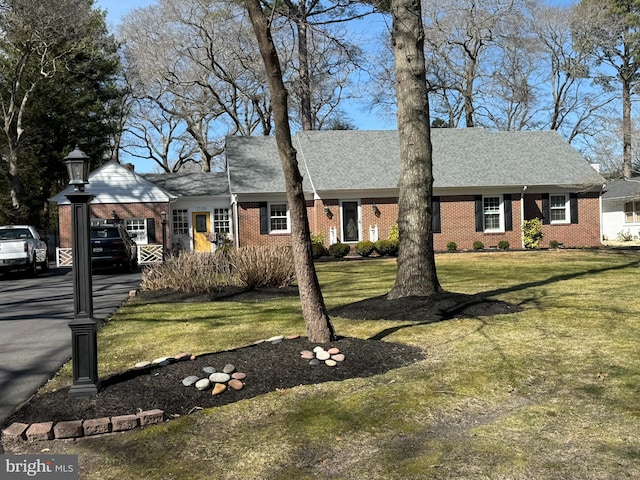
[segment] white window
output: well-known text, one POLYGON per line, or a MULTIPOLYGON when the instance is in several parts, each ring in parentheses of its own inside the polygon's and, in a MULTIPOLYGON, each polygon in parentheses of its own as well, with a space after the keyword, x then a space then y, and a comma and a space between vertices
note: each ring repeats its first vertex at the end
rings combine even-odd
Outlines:
POLYGON ((147 232, 147 228, 146 219, 142 218, 130 218, 125 220, 125 227, 127 231, 136 243, 141 244, 148 244, 147 232))
POLYGON ((485 196, 483 199, 483 207, 484 229, 485 232, 500 232, 504 231, 504 225, 502 201, 501 196, 485 196))
POLYGON ((632 201, 630 202, 626 202, 624 211, 625 213, 625 223, 640 223, 640 201, 632 201))
POLYGON ((270 204, 269 209, 270 231, 272 233, 289 233, 289 212, 288 207, 286 203, 280 203, 276 204, 270 204))
POLYGON ((213 231, 218 233, 219 232, 230 233, 229 209, 223 209, 215 208, 213 212, 213 231))
POLYGON ((569 196, 565 194, 550 194, 549 199, 549 205, 550 223, 569 223, 570 219, 570 209, 569 196))
POLYGON ((185 235, 189 233, 189 224, 188 209, 178 209, 176 210, 172 210, 172 233, 176 235, 185 235))

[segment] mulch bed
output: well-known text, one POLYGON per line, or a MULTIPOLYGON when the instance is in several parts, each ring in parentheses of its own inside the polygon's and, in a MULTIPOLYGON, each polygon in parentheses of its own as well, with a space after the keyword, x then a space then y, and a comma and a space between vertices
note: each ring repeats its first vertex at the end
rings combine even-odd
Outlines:
MULTIPOLYGON (((371 376, 408 365, 424 358, 421 350, 415 347, 381 340, 392 331, 410 326, 413 322, 427 323, 462 317, 473 317, 516 312, 518 307, 508 303, 482 299, 481 297, 442 292, 432 297, 413 297, 388 301, 384 295, 332 309, 329 315, 352 319, 379 320, 402 320, 406 323, 393 329, 386 330, 367 340, 344 337, 322 347, 336 346, 347 358, 334 367, 324 365, 310 366, 307 361, 300 358, 300 351, 313 349, 316 345, 303 338, 284 340, 280 344, 261 343, 232 350, 202 355, 196 359, 173 363, 163 367, 152 367, 124 372, 101 380, 101 389, 96 397, 68 399, 68 389, 35 395, 16 412, 5 420, 5 426, 15 422, 29 423, 97 418, 133 414, 144 410, 161 409, 168 415, 185 415, 199 409, 222 405, 281 389, 303 385, 371 376), (210 391, 199 391, 193 387, 184 387, 180 380, 191 375, 206 377, 202 367, 211 366, 220 371, 227 364, 234 364, 238 371, 247 373, 243 390, 226 392, 217 396, 211 395, 210 391)), ((250 292, 238 290, 217 292, 196 296, 172 292, 143 292, 133 301, 147 303, 175 301, 258 301, 283 295, 297 295, 296 289, 275 289, 250 292)))

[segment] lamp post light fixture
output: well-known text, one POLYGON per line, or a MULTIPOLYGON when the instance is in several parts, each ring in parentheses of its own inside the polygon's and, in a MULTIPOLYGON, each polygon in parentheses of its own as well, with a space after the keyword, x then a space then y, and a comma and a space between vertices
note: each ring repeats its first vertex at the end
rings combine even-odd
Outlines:
POLYGON ((93 300, 91 266, 89 202, 95 197, 83 190, 88 183, 89 162, 90 158, 82 151, 77 146, 65 159, 70 179, 69 184, 74 187, 74 192, 66 195, 71 204, 72 250, 74 302, 74 312, 73 319, 69 324, 72 335, 72 360, 73 382, 68 394, 71 398, 91 396, 97 394, 98 390, 97 355, 97 329, 96 322, 93 316, 93 300))
POLYGON ((166 257, 166 236, 167 216, 167 212, 163 210, 161 213, 162 235, 162 260, 164 264, 166 257))

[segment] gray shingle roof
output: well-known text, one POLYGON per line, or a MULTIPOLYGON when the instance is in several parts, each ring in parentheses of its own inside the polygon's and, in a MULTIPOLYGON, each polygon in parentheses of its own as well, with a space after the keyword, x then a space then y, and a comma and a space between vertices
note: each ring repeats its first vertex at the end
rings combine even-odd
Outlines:
POLYGON ((630 199, 634 199, 640 197, 640 177, 635 177, 631 179, 621 179, 613 181, 606 186, 602 196, 603 200, 607 202, 612 201, 620 201, 630 199))
MULTIPOLYGON (((572 186, 580 188, 604 184, 604 178, 555 131, 498 132, 475 128, 471 129, 432 129, 434 188, 461 187, 548 186, 572 186)), ((380 131, 319 131, 299 132, 294 139, 294 146, 298 152, 298 161, 305 180, 303 187, 305 191, 381 189, 396 188, 400 170, 398 131, 384 130, 380 131)), ((232 137, 227 139, 227 159, 233 193, 285 192, 275 137, 232 137)))
POLYGON ((187 173, 140 174, 143 178, 162 188, 166 191, 176 196, 205 196, 228 195, 229 191, 228 177, 226 172, 190 172, 187 173))

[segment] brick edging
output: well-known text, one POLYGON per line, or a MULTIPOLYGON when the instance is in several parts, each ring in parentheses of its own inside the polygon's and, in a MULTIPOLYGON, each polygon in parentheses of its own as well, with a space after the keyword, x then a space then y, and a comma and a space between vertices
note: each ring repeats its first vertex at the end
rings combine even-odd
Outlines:
POLYGON ((11 442, 30 441, 42 441, 58 439, 72 439, 116 432, 126 431, 145 426, 160 424, 165 420, 165 414, 163 410, 153 409, 135 414, 84 420, 63 421, 58 423, 47 422, 28 424, 17 422, 2 430, 2 440, 11 442))

